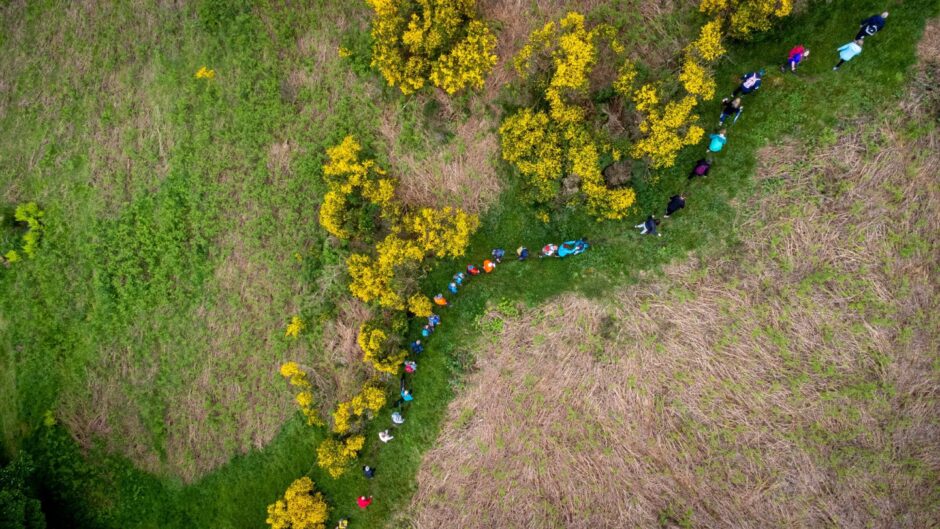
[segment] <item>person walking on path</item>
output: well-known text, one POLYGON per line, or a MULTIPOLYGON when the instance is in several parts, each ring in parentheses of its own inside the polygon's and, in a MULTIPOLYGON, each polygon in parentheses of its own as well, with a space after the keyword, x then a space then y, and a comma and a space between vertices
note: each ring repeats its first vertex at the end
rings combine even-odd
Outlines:
POLYGON ((489 273, 491 273, 496 267, 496 263, 488 259, 483 261, 483 268, 484 272, 489 273))
POLYGON ((429 325, 433 328, 440 324, 441 320, 440 316, 436 314, 432 313, 432 314, 428 316, 428 325, 429 325))
POLYGON ((471 264, 467 266, 467 273, 472 276, 478 275, 481 273, 479 269, 475 265, 471 264))
POLYGON ((542 249, 540 254, 540 258, 549 257, 553 257, 558 250, 558 246, 554 244, 550 243, 545 245, 542 249))
POLYGON ((709 137, 710 140, 708 148, 706 152, 707 154, 716 153, 720 152, 723 148, 727 142, 726 129, 722 129, 716 134, 710 134, 709 137))
POLYGON ((458 272, 458 273, 454 275, 453 280, 458 286, 462 284, 466 276, 463 272, 458 272))
POLYGON ((883 28, 886 22, 886 18, 890 15, 887 11, 878 15, 874 15, 862 21, 861 21, 858 33, 855 38, 855 40, 862 40, 867 37, 873 36, 883 28))
POLYGON ((787 61, 784 65, 781 65, 781 72, 785 72, 789 69, 790 72, 795 74, 797 66, 801 61, 809 56, 810 52, 801 43, 790 50, 787 61))
POLYGON ((389 430, 385 429, 387 430, 381 431, 378 434, 379 439, 384 443, 387 443, 395 438, 392 436, 389 432, 389 430))
POLYGON ((647 234, 661 236, 656 229, 660 222, 654 215, 649 215, 645 222, 635 226, 635 228, 641 229, 641 235, 645 235, 647 234))
POLYGON ((732 92, 732 97, 736 97, 740 94, 746 95, 756 91, 760 88, 762 77, 766 71, 762 69, 757 72, 752 72, 744 74, 741 78, 741 84, 732 92))
POLYGON ((365 496, 360 496, 357 500, 357 504, 360 509, 365 509, 373 502, 372 496, 367 497, 365 496))
POLYGON ((439 293, 434 296, 433 300, 435 304, 439 306, 446 307, 448 306, 448 303, 446 299, 442 293, 439 293))
POLYGON ((666 213, 663 218, 669 218, 673 214, 679 210, 685 207, 685 197, 681 195, 673 195, 667 205, 666 213))
POLYGON ((367 478, 369 479, 374 478, 375 474, 375 468, 367 465, 366 465, 364 466, 363 467, 363 475, 367 478))
POLYGON ((417 367, 417 366, 416 362, 412 361, 405 361, 403 364, 405 373, 411 374, 415 372, 417 367))
POLYGON ((517 256, 519 261, 524 261, 528 258, 529 254, 529 250, 525 247, 524 246, 520 246, 516 251, 517 256))
POLYGON ((724 98, 721 102, 721 114, 719 120, 719 127, 724 125, 725 120, 732 116, 733 116, 732 124, 736 123, 737 120, 743 110, 740 97, 734 98, 724 98))
POLYGON ((451 294, 457 294, 458 290, 458 286, 456 282, 452 282, 448 284, 448 289, 451 294))
POLYGON ((410 344, 410 351, 414 354, 419 354, 424 351, 424 348, 421 342, 421 340, 416 340, 410 344))
POLYGON ((406 421, 400 412, 396 410, 391 415, 391 419, 394 425, 400 425, 404 423, 406 421))
POLYGON ((410 402, 414 400, 414 398, 412 394, 409 390, 405 389, 401 389, 401 396, 400 401, 405 403, 410 402))
POLYGON ((491 253, 493 259, 497 264, 501 264, 502 259, 505 255, 505 250, 501 248, 494 248, 491 253))
POLYGON ((705 158, 698 160, 687 178, 691 180, 696 177, 706 177, 710 169, 711 165, 705 158))
POLYGON ((834 71, 839 70, 844 63, 851 60, 862 52, 862 47, 865 41, 859 39, 841 46, 836 50, 839 52, 840 60, 833 68, 834 71))

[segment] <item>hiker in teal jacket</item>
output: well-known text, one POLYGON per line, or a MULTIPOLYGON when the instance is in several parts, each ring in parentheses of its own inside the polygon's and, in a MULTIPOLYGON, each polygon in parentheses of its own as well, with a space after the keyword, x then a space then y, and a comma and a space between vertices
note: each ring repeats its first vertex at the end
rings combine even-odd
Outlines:
POLYGON ((837 50, 839 52, 840 60, 833 68, 833 70, 837 70, 845 63, 861 53, 864 42, 863 40, 859 39, 839 47, 837 50))

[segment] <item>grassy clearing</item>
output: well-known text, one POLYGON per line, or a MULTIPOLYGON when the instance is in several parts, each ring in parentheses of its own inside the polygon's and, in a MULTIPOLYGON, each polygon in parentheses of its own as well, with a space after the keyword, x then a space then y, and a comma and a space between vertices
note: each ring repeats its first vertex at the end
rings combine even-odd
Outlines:
POLYGON ((38 258, 1 274, 5 378, 2 423, 8 450, 51 408, 84 449, 101 442, 109 452, 121 453, 149 472, 190 482, 238 454, 268 444, 294 410, 275 371, 288 356, 318 366, 326 377, 349 378, 348 369, 320 352, 316 321, 330 319, 343 289, 336 277, 339 256, 325 244, 314 213, 322 185, 317 171, 324 147, 358 123, 376 120, 375 85, 352 75, 335 54, 342 37, 361 21, 362 12, 339 3, 286 11, 273 4, 257 6, 251 14, 244 3, 202 2, 183 7, 153 2, 105 3, 12 2, 3 6, 4 38, 0 69, 5 79, 0 116, 0 183, 5 203, 36 200, 46 209, 47 235, 38 258), (303 314, 314 330, 297 344, 283 340, 283 327, 293 314, 303 314), (193 75, 202 64, 218 71, 213 81, 196 80, 193 75))
MULTIPOLYGON (((279 339, 288 316, 299 310, 312 322, 340 311, 341 319, 325 329, 327 344, 347 345, 358 314, 354 306, 330 307, 337 294, 339 253, 321 240, 313 212, 319 191, 318 168, 323 147, 352 131, 373 145, 387 145, 393 163, 397 144, 420 165, 436 160, 443 166, 462 156, 470 140, 459 140, 455 126, 435 124, 450 111, 419 98, 405 101, 366 72, 358 54, 347 66, 334 59, 339 44, 358 50, 365 43, 362 6, 346 2, 315 2, 305 7, 258 4, 247 17, 233 4, 209 1, 185 8, 143 3, 108 9, 40 3, 8 3, 3 20, 11 25, 0 56, 0 71, 12 72, 0 103, 0 170, 4 201, 39 200, 49 212, 50 233, 41 256, 25 269, 1 278, 4 367, 2 430, 14 444, 54 405, 70 432, 87 432, 84 456, 63 428, 41 429, 28 443, 39 461, 53 526, 140 527, 259 527, 266 507, 294 478, 309 471, 340 515, 353 515, 356 525, 379 526, 409 501, 423 453, 434 444, 447 404, 474 359, 474 337, 501 324, 485 316, 489 301, 536 305, 569 288, 597 296, 649 269, 736 236, 728 227, 736 196, 748 197, 758 147, 789 134, 811 145, 835 136, 840 119, 882 109, 901 90, 926 13, 937 6, 926 2, 897 6, 888 27, 854 63, 832 78, 825 52, 851 37, 857 19, 882 5, 838 2, 819 7, 760 42, 737 49, 725 61, 720 75, 728 89, 739 72, 778 62, 792 41, 804 39, 815 53, 801 78, 772 78, 748 106, 712 178, 692 185, 689 207, 666 227, 662 240, 641 239, 622 224, 597 224, 573 211, 563 212, 550 226, 536 225, 510 185, 488 212, 470 254, 485 256, 494 245, 523 243, 535 248, 549 240, 589 234, 598 247, 577 260, 508 265, 462 293, 420 363, 415 402, 397 439, 380 450, 373 430, 364 457, 380 469, 370 483, 355 474, 334 482, 312 467, 317 438, 292 420, 263 450, 250 450, 200 478, 229 457, 266 442, 293 408, 273 369, 285 357, 320 366, 324 394, 341 393, 354 352, 321 349, 317 331, 294 345, 279 339), (413 139, 381 133, 382 116, 413 123, 413 139), (220 72, 213 89, 194 82, 192 74, 203 63, 220 72), (431 153, 435 130, 444 130, 452 155, 431 153), (353 513, 355 496, 375 493, 376 503, 365 513, 353 513), (75 45, 99 35, 109 44, 90 48, 75 45)), ((644 13, 625 1, 612 8, 597 4, 595 14, 635 35, 638 49, 652 56, 656 40, 672 43, 688 24, 688 10, 644 13)), ((698 153, 689 151, 676 169, 637 184, 643 210, 662 207, 665 197, 686 186, 685 170, 698 153)), ((505 3, 504 31, 512 20, 540 23, 527 2, 505 3)), ((444 263, 427 280, 440 286, 459 264, 444 263)), ((461 117, 479 108, 472 99, 459 106, 461 117)), ((468 127, 474 140, 489 125, 468 127)), ((467 160, 486 159, 485 147, 467 160)), ((427 192, 416 186, 416 199, 427 199, 427 192)))
MULTIPOLYGON (((484 335, 475 342, 477 372, 468 377, 466 389, 452 402, 438 444, 429 451, 418 474, 419 489, 410 506, 412 527, 931 527, 940 511, 938 454, 938 334, 935 252, 940 232, 940 194, 933 180, 940 169, 940 132, 936 127, 937 101, 917 87, 894 109, 842 123, 827 142, 808 148, 794 139, 761 150, 753 204, 735 218, 734 229, 741 238, 732 250, 664 268, 662 275, 595 300, 566 295, 527 312, 493 302, 479 326, 484 335)), ((914 83, 926 85, 940 67, 940 48, 933 44, 914 83)))

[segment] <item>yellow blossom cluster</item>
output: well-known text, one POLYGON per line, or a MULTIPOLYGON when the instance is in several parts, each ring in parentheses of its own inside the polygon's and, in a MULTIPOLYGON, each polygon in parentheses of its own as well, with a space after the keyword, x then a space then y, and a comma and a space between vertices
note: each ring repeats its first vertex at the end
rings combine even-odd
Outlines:
POLYGON ((440 56, 432 67, 430 79, 433 84, 443 89, 449 94, 453 94, 468 86, 475 89, 481 89, 485 83, 486 76, 495 66, 497 58, 493 51, 496 45, 496 38, 481 21, 471 21, 468 27, 466 38, 454 46, 449 53, 440 56))
POLYGON ((414 213, 406 215, 403 221, 407 230, 415 236, 415 242, 422 252, 439 258, 456 257, 463 255, 469 243, 470 237, 477 228, 479 224, 478 218, 461 210, 447 207, 441 209, 423 208, 414 213))
POLYGON ((729 35, 735 38, 750 39, 754 34, 770 29, 775 19, 786 17, 792 12, 792 0, 701 0, 699 7, 700 11, 716 19, 724 20, 727 24, 729 35))
POLYGON ((194 75, 198 79, 205 79, 207 80, 215 78, 215 72, 213 69, 209 69, 205 66, 201 66, 194 75))
POLYGON ((350 279, 349 290, 359 299, 385 309, 406 310, 406 300, 413 292, 416 273, 427 257, 456 257, 463 254, 471 236, 479 224, 478 218, 458 209, 447 207, 441 209, 425 208, 410 212, 395 199, 396 180, 385 176, 385 172, 374 160, 361 158, 361 146, 349 135, 338 145, 327 150, 328 161, 323 167, 324 177, 331 191, 326 194, 320 212, 320 223, 332 234, 342 239, 374 237, 377 231, 386 231, 384 238, 374 245, 369 253, 357 253, 350 256, 346 263, 350 279), (366 202, 373 207, 384 222, 384 226, 374 227, 366 234, 351 228, 350 217, 359 216, 350 204, 366 202), (357 200, 347 198, 358 191, 357 200))
POLYGON ((507 117, 503 122, 499 130, 503 157, 506 161, 514 165, 525 178, 534 202, 548 202, 558 193, 558 180, 561 176, 564 161, 560 135, 556 126, 551 122, 547 113, 534 111, 527 107, 507 117))
POLYGON ((300 316, 294 315, 288 325, 285 332, 285 336, 291 338, 296 338, 304 330, 305 326, 303 321, 300 316))
POLYGON ((317 448, 317 464, 322 468, 334 479, 343 475, 364 445, 365 439, 363 435, 354 435, 342 439, 338 439, 331 437, 326 438, 317 448))
POLYGON ((725 52, 722 42, 722 20, 715 19, 705 24, 700 31, 699 38, 688 46, 683 53, 683 61, 677 79, 685 92, 680 99, 670 100, 663 97, 659 86, 648 83, 643 85, 632 95, 636 110, 644 117, 639 126, 641 138, 635 142, 631 150, 631 155, 636 158, 647 158, 654 168, 671 167, 675 162, 678 153, 682 148, 699 142, 705 131, 697 125, 698 117, 693 111, 701 101, 710 100, 715 96, 716 84, 709 63, 721 57, 725 52))
POLYGON ((273 529, 325 529, 329 514, 329 506, 321 493, 316 491, 312 480, 306 476, 294 481, 285 492, 284 496, 273 504, 269 505, 267 509, 268 516, 266 522, 273 529))
POLYGON ((618 71, 618 75, 613 84, 614 91, 623 98, 629 99, 633 91, 633 84, 638 74, 637 72, 636 65, 631 61, 625 60, 618 71))
POLYGON ((333 432, 339 434, 347 434, 353 425, 352 421, 369 413, 374 413, 380 410, 386 403, 386 394, 376 379, 365 385, 360 392, 350 400, 339 403, 333 413, 333 432))
POLYGON ((557 23, 550 22, 531 33, 528 42, 515 57, 514 64, 522 79, 532 79, 536 86, 543 87, 542 97, 548 106, 547 112, 524 108, 505 119, 500 128, 503 159, 514 165, 525 178, 530 196, 535 203, 548 203, 558 194, 561 178, 568 172, 580 178, 582 193, 587 197, 588 211, 599 219, 618 219, 623 217, 636 198, 632 190, 611 189, 606 186, 600 166, 602 153, 613 154, 610 145, 589 128, 586 121, 593 109, 589 96, 591 74, 598 61, 600 44, 606 43, 621 63, 615 83, 615 91, 629 94, 637 73, 634 65, 623 57, 625 49, 614 37, 615 31, 611 26, 602 23, 588 30, 583 15, 572 11, 557 23))
POLYGON ((328 161, 323 167, 323 174, 329 190, 325 195, 321 205, 319 218, 321 226, 337 238, 344 239, 364 235, 363 230, 357 223, 360 216, 369 212, 365 205, 374 205, 385 218, 393 217, 397 211, 397 207, 394 203, 394 194, 397 183, 395 179, 386 176, 385 171, 372 159, 361 160, 361 145, 351 136, 347 136, 340 144, 327 150, 328 161))
POLYGON ((373 41, 372 66, 382 74, 390 86, 398 86, 405 95, 420 90, 429 82, 451 94, 468 87, 478 89, 482 87, 488 74, 496 64, 497 58, 495 54, 496 38, 486 25, 478 19, 475 0, 367 0, 374 12, 371 33, 373 41))
POLYGON ((679 76, 679 80, 687 93, 703 100, 711 100, 714 96, 716 88, 716 84, 709 70, 695 57, 691 54, 686 54, 679 76))
POLYGON ((368 362, 378 371, 391 374, 396 374, 407 353, 397 345, 397 340, 393 339, 389 332, 372 321, 366 321, 360 327, 357 342, 364 355, 364 361, 368 362))
POLYGON ((416 317, 423 318, 430 316, 433 311, 433 306, 431 300, 426 296, 420 293, 414 293, 408 300, 408 311, 415 315, 416 317))
POLYGON ((280 366, 280 374, 284 377, 288 379, 291 386, 299 390, 295 396, 295 400, 307 420, 308 425, 321 425, 323 424, 314 405, 314 400, 312 390, 313 388, 305 371, 295 362, 286 362, 280 366))
POLYGON ((701 28, 699 38, 692 44, 703 60, 711 62, 723 56, 726 52, 722 42, 723 38, 722 31, 722 23, 720 19, 716 19, 707 23, 701 28))
POLYGON ((704 130, 695 124, 698 120, 698 116, 692 113, 698 102, 694 96, 687 96, 677 101, 670 101, 662 108, 653 108, 648 111, 645 119, 640 125, 640 130, 643 134, 642 138, 633 145, 632 155, 637 158, 645 156, 650 158, 652 166, 656 168, 669 167, 674 164, 678 151, 684 146, 697 144, 704 134, 704 130))

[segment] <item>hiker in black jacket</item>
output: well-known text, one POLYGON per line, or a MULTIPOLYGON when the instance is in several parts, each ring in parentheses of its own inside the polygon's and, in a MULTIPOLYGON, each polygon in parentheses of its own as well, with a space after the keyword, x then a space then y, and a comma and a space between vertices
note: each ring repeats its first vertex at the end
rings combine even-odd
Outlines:
POLYGON ((686 202, 684 196, 680 195, 673 195, 667 205, 666 211, 665 218, 669 218, 673 214, 679 210, 685 207, 686 202))
POLYGON ((860 40, 874 35, 884 27, 886 21, 885 19, 889 16, 889 12, 884 12, 879 15, 872 16, 862 21, 858 32, 854 40, 860 40))

